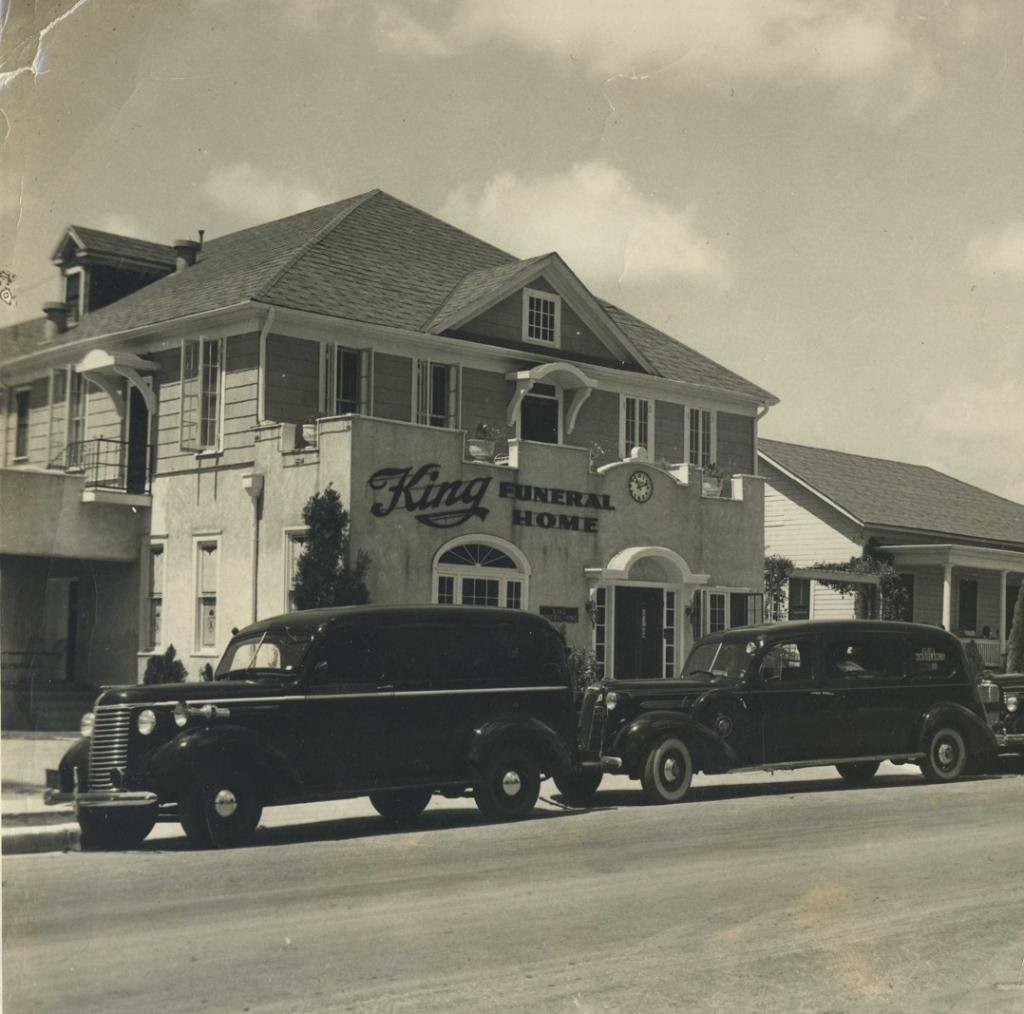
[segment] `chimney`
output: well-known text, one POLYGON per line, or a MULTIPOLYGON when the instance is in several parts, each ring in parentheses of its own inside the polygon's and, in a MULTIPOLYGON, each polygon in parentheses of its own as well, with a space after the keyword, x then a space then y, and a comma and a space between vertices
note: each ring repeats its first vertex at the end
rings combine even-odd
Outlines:
POLYGON ((199 242, 193 240, 181 239, 173 241, 172 245, 175 250, 177 256, 176 263, 176 271, 180 272, 193 265, 201 246, 199 242))
POLYGON ((67 315, 65 302, 47 302, 42 306, 43 312, 47 319, 46 336, 52 338, 67 331, 67 315))

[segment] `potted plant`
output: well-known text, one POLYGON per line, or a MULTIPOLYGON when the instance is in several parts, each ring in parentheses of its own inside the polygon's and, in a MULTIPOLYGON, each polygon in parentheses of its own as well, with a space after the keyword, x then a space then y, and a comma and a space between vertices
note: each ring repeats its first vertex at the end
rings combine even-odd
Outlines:
POLYGON ((318 417, 315 415, 310 415, 304 420, 299 429, 298 435, 297 446, 306 447, 311 447, 316 446, 318 433, 318 417))
POLYGON ((703 468, 701 481, 702 485, 702 493, 707 496, 712 496, 717 497, 721 495, 724 479, 724 475, 715 462, 713 462, 703 468))
POLYGON ((507 457, 507 439, 512 431, 508 426, 498 426, 481 422, 476 425, 472 435, 467 438, 467 452, 472 459, 482 461, 493 461, 498 457, 503 455, 507 457))

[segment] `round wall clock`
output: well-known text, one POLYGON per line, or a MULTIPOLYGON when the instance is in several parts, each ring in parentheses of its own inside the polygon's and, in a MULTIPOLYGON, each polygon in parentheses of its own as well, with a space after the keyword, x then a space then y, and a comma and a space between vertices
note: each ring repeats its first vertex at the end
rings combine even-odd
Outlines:
POLYGON ((629 492, 635 501, 643 503, 649 500, 653 493, 653 483, 651 478, 646 472, 640 471, 635 471, 629 476, 628 485, 629 492))

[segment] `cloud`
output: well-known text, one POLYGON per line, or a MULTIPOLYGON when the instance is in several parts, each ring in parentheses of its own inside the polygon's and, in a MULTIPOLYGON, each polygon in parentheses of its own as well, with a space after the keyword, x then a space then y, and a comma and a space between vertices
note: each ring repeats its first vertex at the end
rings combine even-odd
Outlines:
POLYGON ((662 2, 645 4, 641 10, 620 0, 518 0, 514 3, 496 3, 491 0, 462 0, 447 26, 435 31, 391 6, 387 20, 396 27, 383 37, 395 49, 447 56, 455 49, 502 42, 586 68, 595 78, 654 76, 670 88, 766 82, 825 86, 833 89, 841 105, 856 113, 895 122, 911 114, 936 90, 938 79, 933 53, 922 37, 929 27, 919 19, 903 15, 896 0, 858 0, 841 4, 831 0, 718 0, 711 2, 662 2))
POLYGON ((969 272, 976 275, 984 275, 995 274, 1024 279, 1024 220, 1015 220, 1007 224, 1002 230, 982 234, 974 238, 969 244, 965 263, 969 272))
POLYGON ((1011 362, 1003 379, 987 379, 983 381, 963 381, 930 399, 918 409, 921 422, 920 440, 938 467, 952 475, 1024 503, 1024 472, 1015 464, 1024 461, 1024 427, 1011 425, 1012 410, 1007 407, 1017 405, 1020 399, 1018 369, 1024 366, 1022 361, 1016 369, 1011 362))
POLYGON ((380 48, 385 51, 400 53, 406 55, 420 55, 437 58, 452 56, 452 47, 441 34, 430 29, 389 3, 380 8, 376 21, 376 29, 380 48))
POLYGON ((439 214, 444 218, 523 257, 556 250, 581 277, 594 287, 687 281, 724 287, 729 283, 729 267, 725 254, 697 230, 693 205, 679 210, 639 192, 625 173, 600 159, 577 164, 565 172, 525 179, 511 172, 499 173, 477 190, 464 185, 449 196, 439 214))
POLYGON ((213 169, 202 186, 207 197, 222 209, 252 221, 269 221, 328 203, 331 198, 289 176, 275 176, 246 162, 213 169))

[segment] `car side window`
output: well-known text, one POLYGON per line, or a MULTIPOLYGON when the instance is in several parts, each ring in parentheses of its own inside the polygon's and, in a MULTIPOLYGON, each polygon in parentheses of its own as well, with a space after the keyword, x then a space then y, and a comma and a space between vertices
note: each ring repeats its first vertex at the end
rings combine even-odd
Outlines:
POLYGON ((814 682, 813 643, 810 638, 780 641, 770 644, 763 653, 758 668, 759 679, 769 689, 785 689, 808 685, 814 682))
POLYGON ((382 668, 380 658, 365 633, 361 629, 350 627, 338 627, 327 630, 316 650, 309 683, 315 686, 328 686, 352 684, 375 685, 382 681, 382 668))
POLYGON ((962 678, 957 649, 942 638, 923 636, 912 636, 909 640, 909 652, 907 658, 908 675, 911 681, 921 683, 942 683, 959 682, 962 678))
POLYGON ((825 642, 824 679, 827 684, 846 686, 897 682, 902 678, 902 645, 898 638, 888 635, 874 635, 854 634, 833 636, 825 642))

